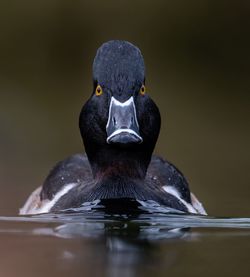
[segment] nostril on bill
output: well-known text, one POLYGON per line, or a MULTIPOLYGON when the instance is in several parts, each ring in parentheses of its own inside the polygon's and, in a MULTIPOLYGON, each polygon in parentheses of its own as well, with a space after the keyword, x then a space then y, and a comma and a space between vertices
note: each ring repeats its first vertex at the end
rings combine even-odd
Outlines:
POLYGON ((115 127, 117 123, 115 117, 112 118, 112 120, 115 127))

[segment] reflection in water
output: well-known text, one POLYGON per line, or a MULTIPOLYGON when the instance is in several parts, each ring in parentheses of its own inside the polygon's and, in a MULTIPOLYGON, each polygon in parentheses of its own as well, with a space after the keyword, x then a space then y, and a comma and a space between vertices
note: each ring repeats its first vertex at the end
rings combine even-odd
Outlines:
MULTIPOLYGON (((250 218, 216 218, 192 215, 165 213, 160 209, 157 213, 155 205, 153 211, 145 211, 145 206, 141 209, 134 210, 133 204, 131 210, 126 213, 114 213, 110 210, 104 209, 102 205, 97 206, 93 209, 85 208, 81 211, 66 211, 65 213, 51 214, 43 214, 34 216, 20 217, 0 217, 0 233, 9 235, 38 238, 39 241, 44 240, 44 238, 59 239, 60 246, 54 254, 47 259, 56 258, 60 270, 72 272, 73 267, 77 272, 81 271, 85 272, 94 271, 105 276, 137 276, 142 272, 147 275, 147 271, 150 270, 150 265, 154 265, 155 268, 164 266, 164 270, 172 270, 183 253, 177 250, 177 246, 181 243, 186 243, 192 241, 200 241, 205 236, 211 236, 211 229, 218 231, 212 233, 218 237, 235 236, 250 236, 250 218), (75 242, 78 247, 71 247, 75 242)), ((51 240, 49 244, 43 246, 51 248, 51 240)))
MULTIPOLYGON (((136 219, 133 215, 132 222, 130 216, 125 216, 111 221, 109 220, 101 222, 78 222, 61 224, 53 228, 37 228, 32 230, 32 234, 42 236, 46 235, 69 239, 82 238, 94 239, 91 244, 85 245, 82 251, 93 257, 98 253, 102 253, 105 264, 104 270, 106 271, 106 276, 136 276, 138 267, 154 262, 154 266, 162 262, 162 257, 159 256, 155 257, 155 253, 160 253, 160 244, 152 243, 153 241, 162 240, 168 240, 172 241, 176 239, 187 238, 189 234, 186 229, 166 228, 158 226, 152 222, 144 223, 136 222, 136 219)), ((82 253, 76 253, 66 250, 62 250, 61 257, 68 261, 73 259, 82 257, 82 253)), ((165 264, 171 266, 176 258, 176 251, 171 248, 165 255, 165 264)), ((137 220, 141 219, 138 215, 137 220)))
MULTIPOLYGON (((85 268, 88 262, 99 258, 106 276, 137 276, 137 271, 145 265, 150 264, 154 261, 154 265, 161 263, 164 256, 164 264, 170 266, 176 260, 176 254, 174 249, 170 249, 163 257, 159 256, 160 250, 160 244, 152 243, 161 240, 171 240, 180 239, 188 236, 187 228, 178 228, 165 225, 161 225, 152 219, 158 215, 145 211, 151 207, 153 212, 158 208, 162 213, 163 209, 150 202, 143 205, 138 210, 138 203, 133 200, 130 204, 123 206, 123 212, 125 207, 129 207, 125 213, 119 213, 119 207, 114 202, 110 206, 108 202, 96 203, 85 206, 81 209, 67 211, 63 214, 44 214, 35 216, 14 218, 3 218, 1 219, 9 222, 18 221, 21 223, 34 223, 27 229, 19 226, 17 232, 28 235, 42 237, 46 236, 73 240, 78 239, 84 242, 82 248, 73 249, 61 248, 59 254, 59 259, 69 264, 82 263, 85 268)), ((15 230, 8 229, 4 231, 9 234, 15 230)))

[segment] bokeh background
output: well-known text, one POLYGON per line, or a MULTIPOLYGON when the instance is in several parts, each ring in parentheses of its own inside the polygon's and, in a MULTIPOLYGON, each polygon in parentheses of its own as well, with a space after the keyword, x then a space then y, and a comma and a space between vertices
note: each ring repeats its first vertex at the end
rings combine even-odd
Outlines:
POLYGON ((92 91, 91 65, 97 48, 104 42, 111 39, 120 39, 127 40, 137 45, 144 55, 147 71, 147 91, 159 106, 162 116, 162 128, 156 152, 173 162, 184 172, 190 183, 191 188, 204 204, 209 214, 219 216, 250 216, 250 96, 249 70, 250 66, 250 42, 249 38, 250 14, 250 1, 215 1, 211 0, 193 1, 148 1, 142 0, 126 1, 118 0, 100 1, 94 0, 90 1, 42 0, 32 1, 2 0, 0 4, 0 215, 15 215, 31 191, 41 184, 51 167, 58 161, 74 153, 84 151, 78 128, 78 117, 81 107, 92 91))

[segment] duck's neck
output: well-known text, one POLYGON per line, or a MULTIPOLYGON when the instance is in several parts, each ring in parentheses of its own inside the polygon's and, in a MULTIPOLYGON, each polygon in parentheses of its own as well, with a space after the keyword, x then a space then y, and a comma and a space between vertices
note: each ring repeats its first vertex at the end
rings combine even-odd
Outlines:
POLYGON ((112 161, 110 164, 99 167, 94 170, 93 171, 96 180, 97 179, 112 179, 114 180, 118 178, 131 179, 142 179, 142 181, 145 177, 147 168, 144 167, 137 162, 136 161, 132 161, 126 160, 128 161, 112 161))
POLYGON ((110 149, 107 151, 99 149, 99 151, 95 151, 95 153, 90 153, 93 155, 88 155, 89 159, 91 165, 94 178, 98 180, 103 179, 104 180, 110 179, 114 180, 122 178, 128 180, 128 179, 135 180, 135 179, 140 180, 144 180, 145 178, 148 166, 151 159, 151 153, 149 154, 144 152, 136 151, 120 150, 114 149, 110 149))

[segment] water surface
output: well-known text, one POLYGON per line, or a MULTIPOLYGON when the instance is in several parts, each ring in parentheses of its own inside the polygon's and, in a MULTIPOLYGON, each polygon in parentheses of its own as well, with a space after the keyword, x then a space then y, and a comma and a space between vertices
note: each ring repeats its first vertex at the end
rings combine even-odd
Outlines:
POLYGON ((55 214, 46 214, 22 217, 0 217, 0 239, 1 243, 0 258, 1 263, 0 276, 136 276, 179 276, 183 274, 187 276, 196 276, 200 275, 211 276, 210 274, 234 276, 236 271, 242 276, 248 276, 249 267, 250 233, 250 218, 220 218, 172 213, 163 209, 133 211, 126 213, 111 213, 101 208, 88 209, 55 214))

